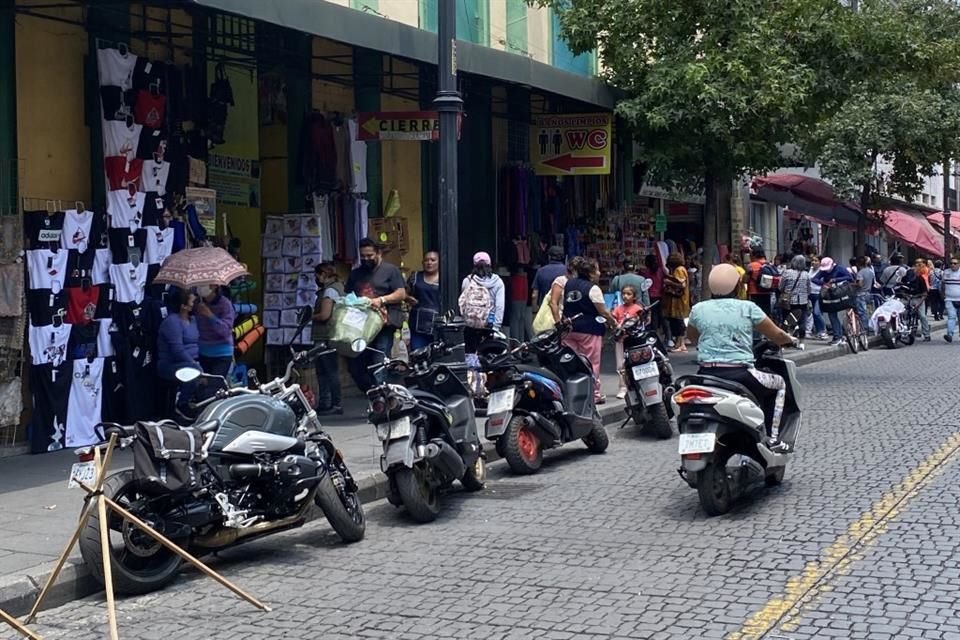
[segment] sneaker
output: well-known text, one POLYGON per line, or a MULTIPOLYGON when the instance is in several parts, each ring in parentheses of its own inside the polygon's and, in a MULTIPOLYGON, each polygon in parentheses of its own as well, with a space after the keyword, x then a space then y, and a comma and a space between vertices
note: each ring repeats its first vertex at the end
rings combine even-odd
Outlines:
POLYGON ((949 343, 952 343, 953 339, 953 336, 948 334, 943 336, 945 341, 949 343))
POLYGON ((816 339, 821 340, 829 340, 830 338, 828 334, 824 333, 820 333, 815 336, 816 339))
POLYGON ((781 441, 778 439, 768 438, 767 443, 767 447, 770 451, 775 453, 782 454, 789 453, 791 449, 790 445, 781 441))
POLYGON ((931 337, 930 336, 926 336, 924 337, 923 338, 923 342, 929 342, 931 341, 931 337))
POLYGON ((829 346, 833 347, 836 346, 841 346, 844 342, 844 340, 840 338, 833 338, 829 344, 829 346))
POLYGON ((341 406, 334 406, 329 408, 319 409, 316 410, 317 415, 343 415, 343 410, 341 406))
POLYGON ((627 392, 626 388, 620 388, 617 393, 615 397, 619 400, 623 400, 626 398, 627 392))

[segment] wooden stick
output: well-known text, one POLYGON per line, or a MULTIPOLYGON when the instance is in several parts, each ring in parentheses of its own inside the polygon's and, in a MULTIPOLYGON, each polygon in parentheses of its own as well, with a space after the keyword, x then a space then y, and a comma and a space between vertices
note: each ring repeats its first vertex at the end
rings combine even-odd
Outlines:
POLYGON ((41 636, 37 635, 21 624, 18 620, 1 609, 0 610, 0 619, 1 619, 8 624, 25 637, 34 640, 42 640, 41 636))
MULTIPOLYGON (((213 570, 191 554, 181 548, 111 499, 105 496, 101 496, 108 506, 114 511, 135 525, 145 533, 171 551, 175 553, 205 574, 250 603, 256 607, 269 613, 272 609, 213 570)), ((93 491, 82 482, 78 480, 79 485, 89 492, 93 491)))
MULTIPOLYGON (((25 621, 26 625, 33 622, 42 604, 60 573, 66 561, 82 533, 94 505, 88 500, 85 504, 78 523, 71 538, 59 558, 55 567, 52 571, 25 621)), ((108 470, 116 440, 114 433, 109 441, 103 465, 104 472, 98 474, 95 491, 100 491, 105 477, 105 470, 108 470)), ((85 490, 90 491, 85 486, 85 490)))
MULTIPOLYGON (((111 640, 119 640, 116 615, 116 610, 112 577, 112 564, 110 552, 109 527, 107 519, 108 513, 106 507, 104 494, 93 496, 97 503, 99 519, 99 529, 104 581, 105 586, 109 631, 111 640)), ((95 448, 94 453, 95 464, 98 471, 98 478, 96 491, 100 490, 107 467, 100 455, 99 448, 95 448)), ((115 439, 114 433, 108 446, 107 456, 111 454, 115 439)))

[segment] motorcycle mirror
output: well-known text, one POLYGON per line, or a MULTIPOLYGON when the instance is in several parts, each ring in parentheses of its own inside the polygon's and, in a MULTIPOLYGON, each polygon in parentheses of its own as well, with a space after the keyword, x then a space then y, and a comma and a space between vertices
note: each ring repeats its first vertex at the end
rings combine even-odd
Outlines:
POLYGON ((351 343, 351 350, 355 353, 360 353, 364 352, 367 348, 367 341, 362 338, 358 338, 351 343))
POLYGON ((177 380, 183 383, 187 383, 197 379, 202 375, 201 371, 193 367, 184 367, 179 369, 174 373, 177 380))

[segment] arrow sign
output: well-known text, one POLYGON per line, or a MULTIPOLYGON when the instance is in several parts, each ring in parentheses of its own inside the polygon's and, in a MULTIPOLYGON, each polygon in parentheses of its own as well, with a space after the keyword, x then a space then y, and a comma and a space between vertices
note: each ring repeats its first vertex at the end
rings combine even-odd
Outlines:
POLYGON ((600 168, 604 167, 605 161, 605 156, 574 156, 571 154, 566 154, 547 160, 543 160, 542 164, 567 172, 571 172, 578 168, 600 168))

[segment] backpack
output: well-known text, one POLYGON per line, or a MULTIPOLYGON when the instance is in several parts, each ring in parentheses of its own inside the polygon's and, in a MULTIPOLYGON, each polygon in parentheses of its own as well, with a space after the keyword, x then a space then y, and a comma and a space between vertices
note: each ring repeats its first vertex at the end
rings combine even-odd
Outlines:
POLYGON ((757 275, 756 280, 757 287, 760 291, 767 292, 778 291, 781 277, 780 273, 774 265, 770 263, 764 263, 757 275))
POLYGON ((468 280, 467 285, 462 292, 458 302, 462 316, 467 327, 478 329, 485 328, 488 324, 490 314, 494 306, 493 298, 488 288, 475 277, 471 276, 468 280))
POLYGON ((931 271, 930 278, 930 286, 932 290, 938 290, 941 288, 942 278, 942 269, 936 269, 936 268, 931 271))

